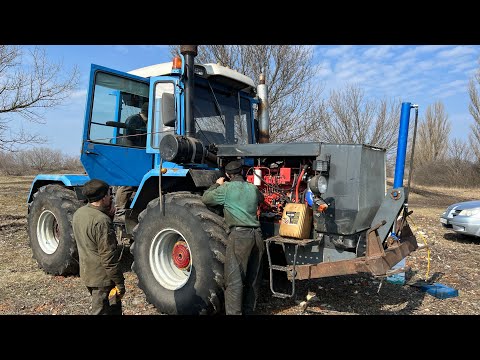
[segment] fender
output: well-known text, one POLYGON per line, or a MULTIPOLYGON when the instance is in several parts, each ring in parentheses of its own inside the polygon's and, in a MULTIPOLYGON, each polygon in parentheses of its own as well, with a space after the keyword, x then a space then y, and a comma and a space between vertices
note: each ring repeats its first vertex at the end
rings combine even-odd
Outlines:
POLYGON ((33 195, 40 187, 50 184, 62 184, 69 188, 74 188, 82 185, 86 182, 90 180, 89 176, 85 174, 38 174, 34 179, 32 183, 27 201, 28 204, 32 201, 33 195))
MULTIPOLYGON (((205 169, 199 169, 172 167, 173 163, 165 162, 162 168, 167 171, 161 176, 170 180, 175 180, 172 178, 182 178, 187 182, 193 182, 196 188, 207 188, 215 182, 220 177, 224 174, 218 169, 211 170, 205 169)), ((131 204, 131 209, 134 208, 139 197, 142 196, 144 188, 150 188, 152 185, 144 185, 148 182, 154 180, 157 185, 158 183, 159 169, 157 168, 151 170, 144 175, 133 200, 131 204)), ((157 189, 156 187, 158 197, 158 186, 157 189)), ((181 181, 183 180, 177 179, 181 181)))

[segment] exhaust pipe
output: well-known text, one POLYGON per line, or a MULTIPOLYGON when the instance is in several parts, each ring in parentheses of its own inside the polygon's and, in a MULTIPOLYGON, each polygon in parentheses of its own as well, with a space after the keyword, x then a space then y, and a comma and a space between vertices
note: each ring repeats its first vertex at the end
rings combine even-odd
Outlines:
POLYGON ((259 136, 258 143, 269 143, 269 127, 270 123, 269 116, 268 91, 265 79, 265 74, 260 74, 259 84, 257 87, 257 91, 258 97, 260 101, 258 109, 259 123, 259 136))
POLYGON ((193 104, 192 104, 194 96, 194 58, 197 54, 197 45, 180 45, 180 53, 184 56, 185 62, 185 105, 185 121, 186 127, 185 136, 195 137, 195 126, 193 114, 193 104))

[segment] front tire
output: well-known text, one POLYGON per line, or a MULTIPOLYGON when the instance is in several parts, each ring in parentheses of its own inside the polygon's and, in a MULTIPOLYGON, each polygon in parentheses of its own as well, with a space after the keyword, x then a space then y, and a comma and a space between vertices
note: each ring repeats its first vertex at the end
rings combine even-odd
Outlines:
POLYGON ((33 257, 37 260, 39 267, 43 269, 46 273, 56 275, 78 275, 79 271, 78 256, 78 252, 75 240, 73 235, 72 220, 74 212, 84 204, 77 199, 75 193, 71 190, 59 185, 47 185, 42 187, 34 194, 33 201, 29 204, 28 225, 30 244, 33 253, 33 257))
POLYGON ((178 192, 165 195, 165 217, 160 211, 158 198, 151 201, 146 208, 139 216, 139 224, 133 229, 134 241, 131 249, 134 256, 133 269, 138 277, 138 285, 144 292, 148 301, 154 305, 160 312, 168 314, 210 314, 220 312, 223 308, 223 277, 227 236, 226 227, 223 218, 209 211, 202 202, 200 196, 186 192, 178 192))

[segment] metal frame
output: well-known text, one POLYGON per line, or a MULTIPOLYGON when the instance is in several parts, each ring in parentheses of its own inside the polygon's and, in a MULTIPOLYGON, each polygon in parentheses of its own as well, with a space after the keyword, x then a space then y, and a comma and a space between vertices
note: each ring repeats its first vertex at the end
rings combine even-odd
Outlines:
MULTIPOLYGON (((367 247, 365 256, 349 260, 343 260, 339 261, 307 265, 299 265, 295 267, 295 279, 300 280, 325 277, 362 273, 371 273, 375 276, 388 276, 394 273, 390 269, 401 260, 418 248, 416 239, 411 230, 409 224, 405 222, 401 231, 400 241, 396 241, 385 249, 383 247, 382 241, 378 233, 379 228, 383 226, 387 222, 384 221, 372 227, 367 234, 367 247)), ((289 271, 293 271, 293 265, 287 266, 289 271)))

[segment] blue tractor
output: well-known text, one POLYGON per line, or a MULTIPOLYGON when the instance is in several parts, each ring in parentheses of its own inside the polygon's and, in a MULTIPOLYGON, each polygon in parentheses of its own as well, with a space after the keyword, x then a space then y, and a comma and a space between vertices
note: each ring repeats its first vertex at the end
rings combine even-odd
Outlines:
POLYGON ((392 267, 417 248, 416 240, 408 225, 407 188, 402 187, 410 109, 416 106, 403 103, 394 188, 386 190, 385 149, 359 144, 294 143, 288 144, 269 143, 268 95, 265 79, 261 77, 257 88, 247 76, 217 64, 194 64, 198 46, 183 45, 179 56, 169 63, 150 66, 125 73, 92 64, 80 158, 87 173, 72 175, 39 174, 33 181, 28 199, 28 230, 33 255, 44 272, 57 275, 79 274, 78 254, 71 224, 73 213, 87 202, 81 191, 83 184, 91 178, 101 179, 113 186, 134 186, 136 191, 128 206, 124 222, 115 224, 120 238, 129 237, 134 261, 132 267, 147 298, 159 311, 169 314, 204 314, 221 312, 223 308, 223 267, 229 228, 224 224, 222 209, 206 207, 201 200, 201 194, 223 174, 222 168, 229 160, 240 159, 244 166, 244 176, 264 193, 265 198, 258 211, 266 246, 265 262, 270 276, 270 287, 274 296, 286 298, 295 296, 295 280, 367 272, 379 277, 392 274, 392 267), (145 128, 130 129, 125 119, 139 111, 148 101, 148 120, 145 128), (275 283, 275 272, 283 273, 291 283, 290 291, 279 290, 275 283))

